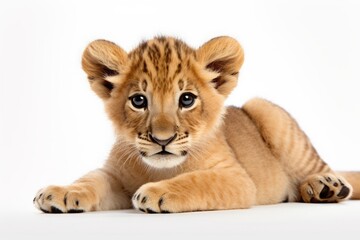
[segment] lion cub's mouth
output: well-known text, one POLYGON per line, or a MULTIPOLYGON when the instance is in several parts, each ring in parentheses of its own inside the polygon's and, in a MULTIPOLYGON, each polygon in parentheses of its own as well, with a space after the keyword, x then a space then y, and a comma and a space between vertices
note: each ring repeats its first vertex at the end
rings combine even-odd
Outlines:
POLYGON ((164 155, 174 155, 174 154, 169 152, 165 150, 162 150, 162 151, 155 154, 164 155))
POLYGON ((183 151, 180 156, 170 152, 163 150, 159 152, 150 156, 142 156, 142 160, 148 165, 155 168, 159 169, 168 168, 172 168, 177 166, 181 164, 186 160, 187 156, 187 152, 183 151))

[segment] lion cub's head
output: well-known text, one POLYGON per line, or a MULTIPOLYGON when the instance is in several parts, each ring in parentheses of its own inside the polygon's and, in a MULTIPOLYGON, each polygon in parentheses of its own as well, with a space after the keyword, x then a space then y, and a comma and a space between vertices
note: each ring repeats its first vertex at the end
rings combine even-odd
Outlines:
POLYGON ((223 104, 226 97, 236 85, 238 73, 243 61, 243 50, 237 41, 229 37, 220 37, 212 39, 197 49, 192 49, 183 42, 177 39, 164 37, 159 37, 142 43, 134 50, 128 53, 114 43, 103 40, 93 41, 84 51, 82 62, 83 68, 87 75, 92 88, 98 96, 104 100, 106 110, 114 124, 118 134, 126 141, 134 146, 138 155, 149 165, 156 168, 170 168, 180 164, 215 132, 220 123, 224 109, 223 104))

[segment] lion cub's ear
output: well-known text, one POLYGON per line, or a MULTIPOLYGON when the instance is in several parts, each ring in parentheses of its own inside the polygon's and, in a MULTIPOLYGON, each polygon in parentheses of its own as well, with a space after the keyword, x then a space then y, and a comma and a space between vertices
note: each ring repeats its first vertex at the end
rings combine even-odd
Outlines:
POLYGON ((223 36, 212 39, 201 46, 196 52, 198 60, 203 67, 213 72, 217 73, 215 78, 211 78, 211 84, 217 89, 219 93, 225 96, 229 95, 232 90, 237 84, 238 73, 244 59, 244 53, 242 48, 240 44, 234 39, 230 37, 223 36))
POLYGON ((117 45, 111 42, 104 40, 97 40, 90 43, 85 50, 83 54, 82 61, 82 67, 88 76, 91 87, 100 98, 105 99, 109 98, 111 96, 110 94, 116 83, 116 76, 120 75, 125 69, 127 61, 127 53, 117 45))

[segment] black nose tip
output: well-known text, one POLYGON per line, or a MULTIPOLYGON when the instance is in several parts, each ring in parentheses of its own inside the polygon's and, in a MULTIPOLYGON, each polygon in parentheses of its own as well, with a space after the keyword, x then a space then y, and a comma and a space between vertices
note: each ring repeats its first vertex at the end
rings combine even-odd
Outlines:
POLYGON ((159 139, 154 136, 151 134, 149 134, 149 137, 152 142, 156 143, 161 146, 163 147, 168 145, 169 144, 176 138, 177 134, 176 134, 171 137, 167 139, 159 139))

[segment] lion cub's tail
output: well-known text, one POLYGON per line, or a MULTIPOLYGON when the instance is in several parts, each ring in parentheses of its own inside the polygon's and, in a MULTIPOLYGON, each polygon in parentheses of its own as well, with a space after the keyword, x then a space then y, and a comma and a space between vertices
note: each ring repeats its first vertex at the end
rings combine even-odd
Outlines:
POLYGON ((336 173, 342 176, 350 183, 353 188, 353 193, 351 199, 356 199, 360 200, 360 172, 351 171, 348 171, 344 172, 338 172, 336 173))

